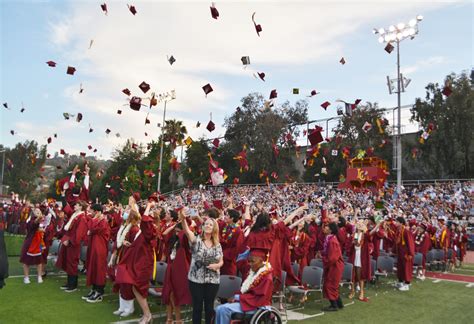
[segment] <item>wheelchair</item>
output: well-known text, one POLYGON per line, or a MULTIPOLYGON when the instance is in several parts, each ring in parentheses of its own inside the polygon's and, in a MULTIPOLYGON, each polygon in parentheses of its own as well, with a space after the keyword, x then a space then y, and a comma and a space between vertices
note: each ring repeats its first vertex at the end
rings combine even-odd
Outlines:
POLYGON ((236 313, 232 314, 231 319, 231 324, 282 324, 283 322, 280 313, 277 308, 271 306, 267 306, 269 307, 265 307, 259 308, 256 312, 248 313, 236 313))

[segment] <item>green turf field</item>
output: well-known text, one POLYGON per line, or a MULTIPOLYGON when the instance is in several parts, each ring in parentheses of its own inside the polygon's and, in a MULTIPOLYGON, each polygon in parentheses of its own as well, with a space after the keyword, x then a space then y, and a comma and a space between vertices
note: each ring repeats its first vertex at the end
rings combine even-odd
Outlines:
MULTIPOLYGON (((427 278, 424 282, 414 281, 409 292, 400 292, 387 283, 393 280, 389 278, 381 281, 376 296, 374 287, 370 287, 366 294, 371 300, 367 303, 357 301, 343 310, 333 313, 329 313, 302 321, 300 323, 384 323, 474 323, 474 287, 467 288, 466 283, 459 283, 443 281, 435 282, 427 278)), ((66 281, 64 275, 52 274, 48 275, 43 284, 37 284, 34 269, 32 273, 30 285, 24 285, 22 279, 22 269, 17 256, 9 257, 11 278, 6 280, 7 285, 0 292, 0 323, 108 323, 116 321, 132 319, 121 319, 111 313, 118 308, 118 297, 110 291, 110 284, 106 289, 106 295, 102 303, 94 304, 89 304, 79 298, 89 292, 85 285, 85 275, 80 276, 80 289, 76 292, 67 294, 58 288, 66 281)), ((307 303, 304 311, 297 311, 309 314, 319 312, 322 305, 327 306, 327 301, 318 304, 311 298, 307 303)), ((152 311, 155 315, 163 312, 158 300, 149 297, 152 311)), ((470 264, 455 272, 467 275, 474 275, 474 265, 470 264)), ((351 303, 347 298, 348 287, 342 288, 344 303, 351 303)), ((132 318, 139 319, 140 313, 138 305, 135 304, 136 313, 132 318)), ((54 270, 50 265, 48 270, 54 270)))

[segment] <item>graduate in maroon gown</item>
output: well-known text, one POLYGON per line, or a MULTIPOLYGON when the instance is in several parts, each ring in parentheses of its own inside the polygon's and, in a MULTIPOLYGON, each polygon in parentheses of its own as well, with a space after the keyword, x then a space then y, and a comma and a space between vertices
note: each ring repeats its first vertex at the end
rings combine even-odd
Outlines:
POLYGON ((90 222, 87 234, 89 238, 87 254, 87 263, 88 267, 87 272, 87 286, 92 286, 92 288, 88 295, 82 297, 85 301, 92 303, 101 302, 103 298, 104 290, 106 282, 107 260, 108 252, 108 243, 110 235, 110 227, 104 214, 102 213, 103 209, 102 205, 98 204, 92 205, 93 217, 90 222))
POLYGON ((396 225, 398 229, 398 234, 396 244, 396 248, 398 257, 397 270, 397 276, 399 280, 399 290, 404 291, 408 291, 410 282, 412 278, 413 264, 413 259, 415 252, 415 247, 413 238, 412 234, 410 230, 406 225, 405 218, 401 217, 397 217, 396 221, 396 225))
POLYGON ((337 224, 333 222, 323 224, 323 231, 326 235, 321 254, 322 254, 323 264, 323 294, 330 302, 330 307, 325 308, 326 311, 336 311, 344 306, 339 294, 339 284, 342 278, 344 267, 344 262, 342 258, 341 248, 337 238, 338 228, 337 224))
POLYGON ((236 259, 239 252, 243 243, 244 237, 241 229, 238 225, 239 220, 241 219, 241 215, 237 210, 233 209, 228 209, 225 216, 224 224, 220 229, 220 243, 222 247, 223 251, 224 265, 221 267, 220 272, 221 275, 228 275, 237 276, 237 270, 236 259))
POLYGON ((271 265, 264 260, 268 260, 268 249, 260 248, 251 248, 249 257, 250 271, 247 277, 242 284, 240 292, 228 303, 219 305, 216 309, 216 324, 225 324, 230 323, 232 314, 235 313, 254 312, 260 307, 272 305, 273 278, 271 265))
POLYGON ((43 265, 42 251, 44 248, 44 228, 41 226, 44 219, 44 216, 39 208, 35 208, 32 213, 26 224, 27 235, 26 235, 21 252, 20 261, 23 265, 24 277, 24 284, 30 284, 29 271, 30 266, 37 265, 38 283, 42 283, 43 265))
POLYGON ((308 266, 309 262, 307 257, 311 243, 311 239, 308 234, 308 227, 309 225, 305 222, 303 217, 291 225, 290 229, 295 227, 297 228, 292 230, 292 234, 291 241, 289 246, 291 253, 291 262, 299 264, 299 271, 298 276, 300 280, 301 278, 304 267, 308 266))
MULTIPOLYGON (((124 254, 122 260, 117 269, 116 283, 127 283, 132 285, 134 295, 142 310, 143 316, 139 323, 147 323, 151 321, 152 317, 147 301, 148 291, 150 281, 154 276, 153 272, 156 260, 155 250, 156 240, 158 234, 156 226, 154 224, 154 220, 150 213, 151 208, 155 205, 155 201, 149 201, 140 222, 140 233, 124 254)), ((136 213, 136 209, 132 209, 129 213, 136 213)))
POLYGON ((415 252, 423 254, 422 263, 422 268, 418 270, 417 274, 417 278, 421 280, 425 280, 426 264, 426 258, 427 254, 431 247, 431 241, 430 236, 426 230, 428 225, 422 223, 417 227, 417 232, 414 238, 415 242, 415 252))
POLYGON ((81 250, 81 242, 87 233, 87 223, 85 214, 87 207, 87 203, 83 201, 79 201, 74 206, 74 213, 69 217, 67 222, 64 227, 64 234, 61 239, 62 244, 59 250, 56 266, 67 273, 67 284, 60 287, 67 292, 72 292, 77 290, 78 278, 78 267, 81 250))
POLYGON ((174 312, 176 322, 181 321, 181 314, 180 310, 182 305, 189 305, 192 303, 192 299, 188 282, 188 274, 190 266, 191 258, 190 248, 188 238, 183 230, 180 222, 168 228, 172 230, 171 234, 165 236, 166 243, 165 245, 169 248, 166 252, 166 258, 168 261, 168 265, 166 270, 162 294, 163 303, 167 305, 167 319, 172 321, 174 312))
POLYGON ((368 224, 368 228, 370 235, 371 240, 373 244, 373 250, 371 254, 373 259, 377 260, 380 254, 380 243, 383 239, 385 236, 385 232, 383 226, 383 221, 377 224, 374 217, 370 215, 368 224))

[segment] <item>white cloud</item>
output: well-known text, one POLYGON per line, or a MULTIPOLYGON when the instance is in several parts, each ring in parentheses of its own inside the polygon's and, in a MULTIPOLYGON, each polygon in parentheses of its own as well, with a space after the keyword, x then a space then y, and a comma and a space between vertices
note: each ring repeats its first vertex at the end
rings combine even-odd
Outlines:
MULTIPOLYGON (((348 36, 355 35, 363 28, 369 32, 372 26, 383 25, 387 19, 408 19, 422 8, 426 11, 446 4, 423 1, 408 2, 390 1, 299 2, 279 1, 239 2, 221 1, 216 4, 221 16, 216 21, 210 17, 209 2, 135 2, 138 14, 134 17, 128 10, 124 1, 107 1, 109 13, 106 17, 97 2, 75 2, 63 18, 51 24, 51 39, 63 61, 77 68, 76 79, 84 84, 84 94, 78 94, 78 87, 65 88, 63 94, 71 103, 69 110, 73 113, 84 112, 84 122, 80 125, 86 131, 89 121, 95 130, 94 146, 100 146, 106 157, 114 147, 130 136, 142 142, 158 137, 160 130, 155 125, 162 120, 162 105, 153 108, 150 117, 153 125, 144 126, 146 111, 134 112, 125 106, 127 97, 120 92, 124 88, 129 88, 134 95, 144 96, 137 86, 144 80, 158 93, 176 89, 177 99, 168 104, 167 118, 182 119, 193 137, 224 135, 221 124, 225 115, 229 115, 238 104, 235 100, 246 94, 239 95, 238 88, 247 87, 266 93, 273 88, 271 74, 296 66, 305 67, 318 62, 336 62, 351 50, 343 45, 348 36), (261 37, 257 37, 251 18, 252 12, 256 12, 256 21, 264 28, 261 37), (267 72, 267 82, 263 83, 251 77, 254 70, 267 72), (211 111, 217 127, 216 131, 209 133, 205 129, 211 111), (252 65, 244 71, 239 57, 250 55, 252 65), (201 87, 209 82, 215 90, 206 99, 201 87), (103 135, 106 128, 121 133, 122 139, 103 135), (177 61, 172 67, 166 60, 166 55, 174 55, 177 61), (193 128, 198 119, 202 122, 201 129, 193 128), (120 116, 115 113, 120 106, 124 113, 120 116), (91 38, 95 43, 88 49, 91 38), (147 139, 144 135, 145 130, 150 134, 147 139)), ((443 64, 443 57, 404 68, 407 74, 430 64, 443 64)), ((79 148, 89 143, 75 143, 79 148)), ((80 140, 71 138, 74 143, 80 140)))
POLYGON ((439 65, 447 63, 448 61, 445 57, 441 56, 436 56, 434 57, 430 57, 426 59, 418 61, 414 65, 403 67, 401 69, 401 73, 405 75, 411 74, 416 72, 427 68, 431 68, 435 65, 439 65))

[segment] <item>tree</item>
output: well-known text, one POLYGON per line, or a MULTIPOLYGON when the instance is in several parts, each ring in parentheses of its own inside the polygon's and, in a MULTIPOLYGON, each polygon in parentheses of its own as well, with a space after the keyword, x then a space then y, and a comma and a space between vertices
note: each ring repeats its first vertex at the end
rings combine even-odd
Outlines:
POLYGON ((39 179, 40 173, 46 159, 46 145, 40 146, 34 141, 26 141, 23 143, 17 143, 13 149, 6 148, 2 146, 0 150, 5 150, 5 158, 4 177, 3 184, 8 187, 8 191, 13 191, 20 194, 20 196, 30 196, 40 182, 39 179))
POLYGON ((186 152, 186 156, 182 172, 186 181, 196 185, 197 184, 206 184, 209 178, 208 162, 209 162, 208 154, 210 151, 207 141, 201 138, 197 141, 195 141, 187 148, 186 152))
POLYGON ((426 169, 429 175, 436 178, 473 178, 474 170, 472 165, 474 158, 473 134, 474 130, 474 111, 473 106, 474 98, 473 83, 464 71, 461 75, 451 74, 447 76, 443 87, 436 83, 427 84, 425 99, 417 98, 415 104, 411 110, 412 114, 412 120, 418 121, 423 132, 429 133, 429 137, 425 140, 424 144, 418 143, 412 147, 407 147, 405 151, 406 156, 416 152, 417 162, 414 167, 420 167, 426 169), (451 94, 447 97, 442 93, 445 87, 451 90, 451 94))
POLYGON ((241 99, 241 106, 229 117, 225 119, 226 132, 225 137, 226 141, 216 152, 220 162, 231 179, 238 177, 241 182, 250 183, 265 181, 260 175, 263 170, 270 174, 274 172, 280 176, 298 178, 299 174, 294 165, 293 157, 295 153, 295 143, 292 139, 295 135, 296 125, 307 122, 307 101, 298 101, 293 108, 288 101, 277 107, 267 109, 262 95, 258 93, 252 93, 241 99), (249 170, 241 173, 238 164, 233 158, 246 148, 249 170), (275 154, 275 148, 280 152, 275 154))
POLYGON ((361 106, 353 110, 352 116, 345 115, 340 119, 338 124, 333 130, 335 135, 329 143, 322 143, 320 147, 318 155, 314 160, 314 164, 307 167, 304 177, 305 181, 312 182, 316 180, 323 179, 329 181, 339 181, 340 174, 345 176, 347 162, 344 158, 342 152, 344 148, 349 148, 349 157, 354 158, 361 150, 367 152, 373 151, 373 155, 381 158, 387 160, 389 166, 391 164, 392 148, 387 130, 387 125, 388 121, 384 120, 383 109, 379 108, 377 103, 373 103, 367 102, 365 106, 361 106), (364 132, 364 125, 366 122, 371 125, 371 129, 364 132), (321 172, 323 167, 326 167, 327 175, 321 172), (381 122, 380 131, 377 123, 377 119, 381 122), (332 150, 337 150, 337 155, 332 155, 332 150), (323 156, 326 161, 324 165, 323 156))

